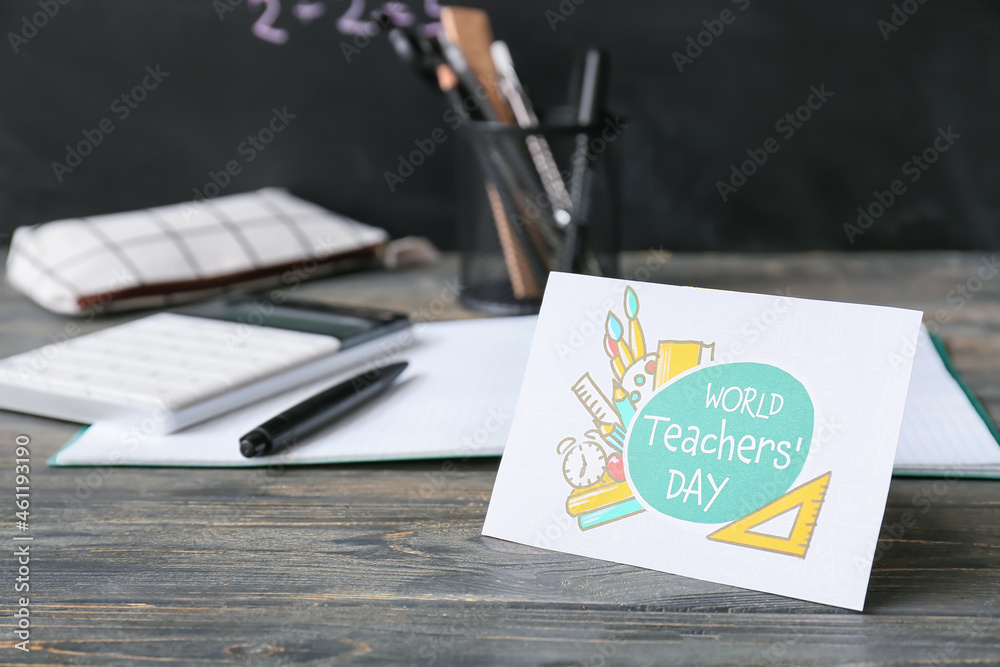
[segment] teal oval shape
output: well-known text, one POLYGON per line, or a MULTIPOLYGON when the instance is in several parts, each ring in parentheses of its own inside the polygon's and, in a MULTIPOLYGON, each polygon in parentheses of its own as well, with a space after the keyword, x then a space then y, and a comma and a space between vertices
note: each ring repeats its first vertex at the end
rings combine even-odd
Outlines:
POLYGON ((693 371, 660 388, 632 420, 624 448, 627 478, 632 489, 647 506, 665 515, 697 523, 725 523, 741 518, 787 492, 801 471, 810 449, 814 424, 814 408, 807 390, 794 376, 774 366, 753 361, 715 365, 693 371))

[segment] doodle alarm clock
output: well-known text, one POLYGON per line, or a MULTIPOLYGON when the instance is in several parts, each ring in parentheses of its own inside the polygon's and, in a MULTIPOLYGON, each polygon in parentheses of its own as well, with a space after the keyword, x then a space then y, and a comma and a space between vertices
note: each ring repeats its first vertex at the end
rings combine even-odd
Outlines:
POLYGON ((579 442, 574 437, 568 437, 562 440, 557 447, 557 453, 563 455, 562 471, 567 482, 572 486, 578 488, 584 488, 592 485, 601 480, 607 470, 607 456, 603 448, 595 440, 588 438, 591 434, 596 435, 596 431, 589 431, 587 439, 579 442))

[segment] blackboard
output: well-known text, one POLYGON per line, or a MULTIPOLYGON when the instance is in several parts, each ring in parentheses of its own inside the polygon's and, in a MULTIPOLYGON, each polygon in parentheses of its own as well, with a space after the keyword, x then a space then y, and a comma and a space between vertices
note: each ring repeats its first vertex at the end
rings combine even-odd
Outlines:
MULTIPOLYGON (((737 0, 663 2, 655 0, 489 0, 468 3, 489 10, 497 37, 506 39, 537 106, 562 104, 573 57, 586 46, 604 46, 613 57, 612 110, 628 123, 613 149, 620 179, 622 236, 625 247, 732 250, 924 248, 994 248, 1000 244, 1000 132, 995 121, 1000 104, 1000 4, 984 0, 814 3, 737 0)), ((0 9, 0 233, 45 220, 154 206, 274 185, 399 235, 425 234, 445 248, 454 244, 455 143, 440 96, 399 64, 384 35, 368 36, 367 14, 378 5, 372 0, 192 0, 87 3, 76 0, 5 0, 0 9), (385 174, 439 127, 449 136, 403 183, 390 190, 385 174)), ((438 5, 431 0, 389 4, 396 20, 433 27, 438 5)))

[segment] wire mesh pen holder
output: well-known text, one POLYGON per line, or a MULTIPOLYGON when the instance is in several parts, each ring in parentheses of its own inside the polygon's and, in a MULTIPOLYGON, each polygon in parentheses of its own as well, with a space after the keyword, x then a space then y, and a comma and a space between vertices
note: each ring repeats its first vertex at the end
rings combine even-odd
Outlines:
POLYGON ((584 127, 552 122, 528 129, 484 121, 468 121, 459 132, 458 209, 461 299, 468 308, 503 315, 537 313, 549 272, 554 270, 608 276, 617 275, 617 235, 606 155, 607 142, 598 140, 602 126, 584 127))

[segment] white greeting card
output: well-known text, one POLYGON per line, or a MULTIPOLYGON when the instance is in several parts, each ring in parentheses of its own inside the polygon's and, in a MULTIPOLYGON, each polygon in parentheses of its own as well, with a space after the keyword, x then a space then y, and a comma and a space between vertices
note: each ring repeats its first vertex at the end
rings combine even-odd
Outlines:
POLYGON ((483 530, 486 536, 858 610, 862 609, 883 514, 922 313, 901 309, 641 283, 555 273, 549 278, 521 392, 483 530))

